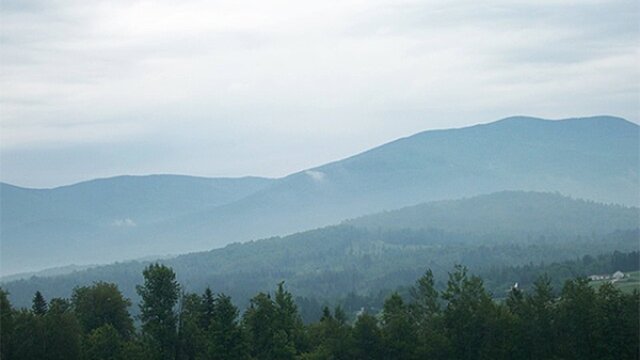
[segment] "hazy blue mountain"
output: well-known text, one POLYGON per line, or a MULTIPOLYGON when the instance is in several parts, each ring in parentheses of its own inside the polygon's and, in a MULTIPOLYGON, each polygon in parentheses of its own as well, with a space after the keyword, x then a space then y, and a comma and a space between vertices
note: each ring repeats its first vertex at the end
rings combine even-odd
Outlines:
POLYGON ((108 187, 109 181, 98 181, 51 190, 26 190, 3 185, 1 196, 2 210, 3 272, 24 271, 74 263, 85 264, 158 254, 191 252, 219 247, 232 242, 286 234, 336 223, 342 220, 428 201, 452 199, 506 190, 550 191, 581 198, 635 206, 639 205, 640 126, 619 118, 602 116, 598 117, 553 121, 524 117, 514 117, 487 124, 458 129, 427 131, 380 146, 349 158, 273 180, 245 179, 243 185, 232 180, 225 187, 215 180, 199 179, 197 184, 176 184, 172 182, 143 185, 140 178, 122 178, 141 182, 139 188, 131 185, 131 192, 120 193, 121 186, 108 187))
POLYGON ((1 267, 4 274, 78 262, 83 264, 143 256, 145 253, 156 253, 152 247, 142 252, 128 254, 130 237, 138 227, 152 226, 161 221, 237 200, 268 186, 274 180, 254 177, 238 178, 205 178, 170 175, 153 175, 149 176, 123 176, 96 180, 50 189, 29 189, 0 183, 0 235, 2 242, 1 267))
POLYGON ((204 212, 173 220, 161 226, 164 237, 156 237, 157 241, 169 243, 179 235, 193 240, 194 250, 270 235, 279 235, 335 223, 343 219, 428 201, 449 199, 507 190, 551 191, 582 198, 629 205, 638 205, 640 201, 639 163, 640 127, 623 119, 603 116, 599 117, 553 121, 524 117, 514 117, 488 124, 458 129, 428 131, 395 141, 346 159, 294 174, 279 180, 267 188, 240 200, 204 212))
MULTIPOLYGON (((458 262, 479 271, 507 265, 517 265, 573 259, 585 255, 637 250, 640 209, 601 204, 568 198, 557 194, 526 192, 501 192, 455 201, 433 202, 358 219, 341 224, 286 236, 229 245, 220 249, 184 255, 162 261, 175 269, 180 282, 189 290, 201 292, 206 286, 230 294, 240 302, 261 290, 268 290, 284 279, 296 294, 323 299, 341 296, 351 291, 366 295, 412 282, 429 266, 442 278, 458 262), (395 221, 404 221, 397 227, 395 221)), ((101 280, 118 283, 127 296, 135 297, 135 285, 142 281, 142 270, 147 263, 137 261, 97 267, 56 277, 36 277, 26 280, 9 282, 1 285, 10 291, 13 304, 28 305, 36 289, 50 297, 69 295, 73 287, 101 280)))

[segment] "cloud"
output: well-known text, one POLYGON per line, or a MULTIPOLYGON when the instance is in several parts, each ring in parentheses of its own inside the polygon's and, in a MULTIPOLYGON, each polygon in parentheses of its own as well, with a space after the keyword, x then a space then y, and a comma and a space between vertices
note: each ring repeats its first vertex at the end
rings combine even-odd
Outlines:
POLYGON ((326 179, 326 175, 324 172, 312 170, 308 170, 304 172, 306 173, 305 174, 310 177, 313 181, 318 182, 322 182, 326 179))
POLYGON ((279 176, 334 160, 396 138, 430 128, 457 127, 519 114, 556 118, 607 113, 640 121, 639 27, 640 5, 637 1, 571 0, 529 2, 499 0, 365 1, 355 0, 306 2, 288 1, 150 1, 4 0, 0 8, 0 154, 3 158, 1 179, 25 185, 50 185, 99 176, 146 171, 215 175, 254 175, 279 176), (35 162, 29 164, 18 161, 36 153, 43 159, 57 159, 50 172, 40 172, 35 162), (147 156, 143 165, 120 154, 119 147, 129 148, 134 144, 147 156), (81 163, 93 151, 102 154, 81 172, 64 163, 81 163), (65 153, 75 159, 61 161, 65 153))

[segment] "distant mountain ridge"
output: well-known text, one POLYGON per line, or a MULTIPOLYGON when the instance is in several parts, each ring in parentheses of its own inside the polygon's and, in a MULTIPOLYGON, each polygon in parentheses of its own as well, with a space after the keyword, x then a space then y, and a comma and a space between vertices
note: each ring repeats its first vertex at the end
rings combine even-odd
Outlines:
POLYGON ((154 188, 159 192, 141 196, 112 192, 113 196, 92 198, 84 195, 81 184, 65 187, 65 195, 60 198, 46 196, 47 201, 42 203, 42 190, 17 189, 4 185, 0 188, 2 253, 2 273, 8 273, 79 262, 96 263, 160 254, 189 252, 219 247, 232 242, 285 234, 336 223, 345 219, 430 201, 466 197, 506 190, 548 191, 603 202, 637 206, 639 202, 640 127, 621 118, 600 116, 596 117, 553 121, 527 117, 514 117, 487 124, 456 129, 427 131, 394 141, 345 159, 276 179, 252 179, 243 183, 232 181, 222 190, 203 185, 144 185, 144 178, 138 178, 143 189, 154 188), (93 218, 94 214, 104 214, 98 219, 93 218), (60 215, 53 218, 42 213, 60 215), (133 211, 140 208, 154 211, 133 211))
MULTIPOLYGON (((487 269, 495 266, 535 264, 572 259, 583 255, 638 250, 640 208, 602 204, 574 199, 551 193, 509 191, 456 200, 431 202, 363 217, 335 225, 285 236, 232 244, 219 249, 182 255, 160 261, 174 268, 181 283, 187 286, 187 291, 202 292, 206 286, 231 295, 238 301, 245 301, 258 291, 267 291, 283 279, 295 293, 320 299, 344 295, 350 291, 366 294, 412 282, 428 267, 442 277, 458 262, 476 270, 487 269), (398 218, 407 220, 397 224, 398 218)), ((1 286, 10 292, 14 304, 27 306, 36 290, 43 290, 48 297, 67 297, 74 287, 101 281, 116 282, 128 297, 135 297, 135 285, 142 281, 141 272, 149 261, 135 261, 97 267, 60 276, 36 277, 25 280, 5 282, 1 286)))

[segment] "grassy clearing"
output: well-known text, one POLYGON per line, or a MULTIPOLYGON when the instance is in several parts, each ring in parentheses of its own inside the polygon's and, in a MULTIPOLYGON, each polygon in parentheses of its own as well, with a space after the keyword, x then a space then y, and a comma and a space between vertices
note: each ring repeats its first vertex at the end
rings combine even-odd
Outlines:
MULTIPOLYGON (((640 290, 640 271, 633 272, 625 273, 625 278, 617 281, 614 283, 615 287, 619 289, 625 293, 630 293, 634 290, 640 290)), ((596 281, 592 281, 591 284, 593 287, 598 288, 603 284, 612 281, 610 280, 600 280, 596 281)))

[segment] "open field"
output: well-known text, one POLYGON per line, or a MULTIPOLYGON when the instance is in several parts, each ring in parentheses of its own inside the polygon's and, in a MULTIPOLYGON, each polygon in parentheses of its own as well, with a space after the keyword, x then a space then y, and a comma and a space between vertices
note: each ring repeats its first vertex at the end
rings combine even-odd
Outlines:
MULTIPOLYGON (((625 273, 625 278, 617 281, 614 284, 617 288, 626 293, 630 293, 634 290, 640 290, 640 271, 625 273)), ((612 280, 598 280, 591 282, 592 286, 599 288, 603 284, 612 280)))

